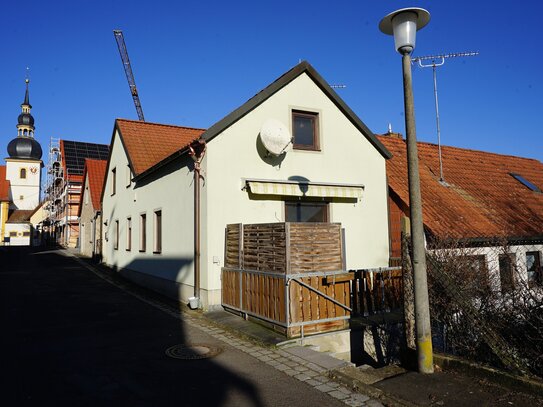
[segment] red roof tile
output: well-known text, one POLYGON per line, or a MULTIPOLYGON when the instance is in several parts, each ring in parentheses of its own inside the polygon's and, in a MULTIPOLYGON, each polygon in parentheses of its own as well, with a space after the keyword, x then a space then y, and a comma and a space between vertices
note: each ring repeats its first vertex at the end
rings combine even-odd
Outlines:
POLYGON ((137 176, 173 154, 185 148, 192 142, 198 139, 204 131, 203 129, 190 128, 146 122, 128 120, 124 119, 117 119, 116 124, 129 157, 135 176, 137 176))
MULTIPOLYGON (((543 193, 534 192, 512 177, 510 173, 519 174, 543 191, 543 164, 537 160, 496 154, 452 147, 442 146, 443 170, 446 187, 439 182, 439 170, 438 145, 420 142, 418 146, 420 176, 424 224, 434 235, 444 238, 534 237, 543 235, 543 193)), ((387 171, 389 186, 407 206, 409 202, 407 182, 406 140, 385 136, 378 136, 380 140, 393 155, 387 162, 387 171)))
POLYGON ((0 166, 0 201, 9 201, 9 199, 10 181, 6 179, 6 166, 0 166))
POLYGON ((14 210, 9 216, 7 222, 8 223, 18 223, 29 222, 31 216, 34 212, 34 210, 14 210))
MULTIPOLYGON (((84 182, 87 182, 86 174, 88 177, 88 183, 92 205, 95 210, 97 210, 101 207, 100 203, 107 164, 107 160, 103 160, 85 159, 85 167, 83 177, 84 182)), ((82 188, 81 199, 83 199, 84 191, 82 188)), ((79 211, 81 211, 82 206, 80 202, 79 211)))

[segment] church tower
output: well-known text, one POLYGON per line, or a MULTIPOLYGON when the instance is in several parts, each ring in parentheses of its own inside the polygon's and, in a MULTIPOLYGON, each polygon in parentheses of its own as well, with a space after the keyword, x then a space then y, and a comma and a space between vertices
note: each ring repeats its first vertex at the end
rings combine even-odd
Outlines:
POLYGON ((17 130, 17 137, 10 141, 8 145, 7 150, 9 156, 6 160, 6 179, 10 181, 10 209, 29 210, 35 209, 40 201, 41 169, 44 166, 41 160, 42 154, 42 150, 39 142, 34 139, 34 119, 31 113, 31 106, 29 102, 29 80, 26 78, 26 90, 23 103, 21 104, 22 112, 18 117, 17 130))

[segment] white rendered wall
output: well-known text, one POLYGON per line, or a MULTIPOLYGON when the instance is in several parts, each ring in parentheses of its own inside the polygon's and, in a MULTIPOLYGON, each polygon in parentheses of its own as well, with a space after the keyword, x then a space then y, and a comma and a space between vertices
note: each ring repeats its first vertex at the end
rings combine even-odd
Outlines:
POLYGON ((92 237, 94 225, 93 224, 93 219, 95 215, 95 211, 92 202, 89 186, 89 178, 87 173, 83 184, 85 188, 82 192, 80 224, 79 240, 80 246, 80 253, 91 258, 93 250, 93 244, 92 237))
POLYGON ((510 254, 513 259, 513 263, 516 273, 514 277, 526 283, 528 279, 528 274, 527 270, 526 257, 526 252, 539 252, 540 260, 543 260, 543 245, 539 244, 529 244, 525 245, 516 245, 494 246, 473 248, 451 249, 445 249, 434 251, 438 254, 446 257, 455 256, 479 255, 484 256, 488 271, 490 280, 494 285, 494 289, 500 290, 500 279, 499 256, 503 254, 510 254))
POLYGON ((40 197, 41 166, 42 162, 33 160, 6 159, 6 179, 10 181, 10 197, 13 203, 15 209, 19 209, 30 210, 36 208, 39 203, 40 197), (20 178, 20 172, 21 168, 26 168, 26 178, 20 178))
POLYGON ((205 162, 205 182, 202 218, 205 240, 202 246, 202 286, 211 290, 220 288, 220 269, 223 265, 224 251, 224 227, 231 223, 248 223, 281 222, 285 220, 283 202, 272 197, 268 200, 252 200, 246 191, 242 191, 242 178, 252 178, 274 180, 286 180, 292 176, 301 176, 315 182, 361 184, 365 186, 362 199, 356 203, 334 202, 330 203, 330 222, 340 222, 345 230, 347 268, 363 268, 387 266, 389 252, 386 173, 384 158, 308 77, 305 73, 293 81, 246 116, 209 142, 205 162), (279 166, 272 166, 264 162, 257 152, 257 137, 264 120, 271 118, 276 118, 291 128, 291 109, 319 112, 320 152, 291 150, 279 166))
POLYGON ((151 177, 135 186, 133 182, 127 188, 126 183, 125 171, 128 161, 117 133, 113 142, 107 180, 104 189, 102 224, 103 250, 103 261, 108 265, 122 269, 128 269, 151 276, 156 280, 152 281, 158 288, 163 287, 167 290, 178 289, 167 286, 174 282, 185 287, 183 294, 176 294, 183 301, 189 296, 190 288, 193 284, 193 209, 192 170, 185 165, 193 162, 188 156, 183 164, 180 160, 158 171, 151 177), (153 253, 154 227, 154 213, 157 209, 162 211, 162 250, 161 254, 153 253), (146 252, 139 252, 140 216, 143 212, 147 216, 147 229, 146 252), (132 218, 132 247, 130 251, 126 250, 127 244, 127 217, 132 218), (111 197, 111 170, 117 168, 117 186, 115 195, 111 197), (115 221, 119 221, 119 248, 114 250, 114 237, 115 221))
POLYGON ((10 240, 7 244, 11 246, 29 246, 31 237, 31 228, 30 224, 14 223, 15 224, 7 223, 5 226, 5 232, 4 236, 10 236, 10 240), (11 236, 9 235, 14 232, 17 236, 11 236), (29 234, 27 236, 23 236, 24 232, 29 234))

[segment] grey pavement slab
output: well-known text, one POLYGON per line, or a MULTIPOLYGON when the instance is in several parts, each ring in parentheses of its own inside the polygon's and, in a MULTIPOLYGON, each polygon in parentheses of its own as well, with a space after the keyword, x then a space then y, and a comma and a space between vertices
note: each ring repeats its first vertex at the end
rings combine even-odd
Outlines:
POLYGON ((348 362, 335 358, 324 353, 318 352, 308 347, 298 346, 293 347, 285 348, 284 347, 284 351, 292 355, 314 364, 326 370, 338 369, 347 366, 351 366, 352 364, 348 362))

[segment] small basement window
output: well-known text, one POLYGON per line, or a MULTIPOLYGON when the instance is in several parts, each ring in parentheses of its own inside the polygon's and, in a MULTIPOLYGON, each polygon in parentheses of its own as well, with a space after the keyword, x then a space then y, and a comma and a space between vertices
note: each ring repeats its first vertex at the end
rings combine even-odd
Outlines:
POLYGON ((522 184, 528 188, 532 191, 541 193, 542 192, 540 188, 539 188, 534 184, 529 181, 521 175, 514 173, 510 173, 510 175, 522 184))

